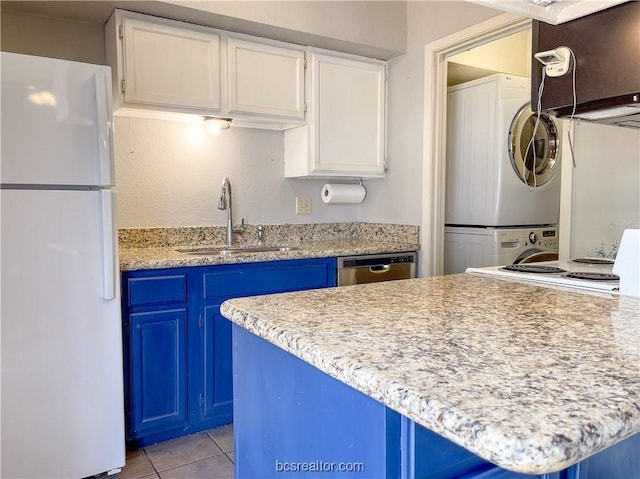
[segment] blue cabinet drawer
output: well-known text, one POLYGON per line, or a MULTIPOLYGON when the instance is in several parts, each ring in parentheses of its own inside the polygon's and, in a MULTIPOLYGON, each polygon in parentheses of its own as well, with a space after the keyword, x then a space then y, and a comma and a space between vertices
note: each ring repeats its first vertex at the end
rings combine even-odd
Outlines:
POLYGON ((245 264, 242 268, 234 267, 221 267, 208 271, 203 276, 204 300, 210 300, 264 294, 320 288, 335 285, 335 266, 334 261, 326 259, 319 260, 287 261, 267 263, 245 264))
POLYGON ((128 306, 131 307, 184 302, 187 302, 187 279, 185 274, 177 274, 175 275, 170 275, 143 277, 127 278, 128 298, 128 306))

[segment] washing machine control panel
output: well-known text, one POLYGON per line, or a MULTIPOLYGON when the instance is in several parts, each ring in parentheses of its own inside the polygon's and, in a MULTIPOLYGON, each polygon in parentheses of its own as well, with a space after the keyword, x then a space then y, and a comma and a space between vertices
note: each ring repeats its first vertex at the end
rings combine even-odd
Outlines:
POLYGON ((557 229, 550 227, 551 228, 519 229, 511 229, 499 230, 499 243, 502 251, 519 249, 534 246, 547 250, 554 251, 558 251, 558 245, 557 229))
POLYGON ((557 229, 542 229, 529 232, 528 239, 530 244, 553 250, 557 250, 558 248, 557 229))
POLYGON ((553 250, 557 250, 559 245, 558 246, 557 229, 550 229, 548 230, 542 230, 542 239, 541 243, 543 247, 549 248, 553 250))

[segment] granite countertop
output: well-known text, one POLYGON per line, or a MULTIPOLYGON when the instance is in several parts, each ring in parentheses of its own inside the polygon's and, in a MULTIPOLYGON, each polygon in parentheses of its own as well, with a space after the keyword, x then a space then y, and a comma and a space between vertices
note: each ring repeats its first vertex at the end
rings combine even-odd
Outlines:
MULTIPOLYGON (((389 241, 357 240, 314 241, 299 243, 286 242, 286 246, 293 246, 300 248, 285 251, 234 254, 226 255, 195 255, 178 252, 181 246, 161 247, 120 248, 119 253, 121 271, 145 270, 154 269, 241 263, 328 257, 403 252, 420 250, 420 245, 413 243, 389 241)), ((222 243, 211 247, 225 247, 222 243)), ((203 244, 196 247, 204 248, 203 244)))
POLYGON ((604 297, 500 279, 462 274, 229 300, 221 306, 223 316, 415 421, 503 468, 526 473, 542 473, 561 470, 633 434, 640 432, 640 299, 626 296, 604 297))

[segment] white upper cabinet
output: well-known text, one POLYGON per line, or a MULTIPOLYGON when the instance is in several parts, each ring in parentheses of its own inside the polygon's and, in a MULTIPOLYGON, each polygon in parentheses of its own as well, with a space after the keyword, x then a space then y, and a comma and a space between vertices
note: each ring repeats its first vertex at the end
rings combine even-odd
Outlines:
POLYGON ((228 90, 229 113, 244 113, 303 120, 305 115, 304 74, 305 53, 303 48, 295 49, 291 46, 283 47, 271 42, 258 42, 231 37, 227 39, 228 90))
POLYGON ((207 29, 174 21, 116 11, 107 25, 107 61, 114 73, 114 98, 117 102, 116 107, 127 107, 201 114, 221 112, 223 106, 221 100, 221 36, 207 29))
POLYGON ((305 48, 299 46, 245 35, 235 34, 207 27, 116 9, 106 26, 105 37, 107 64, 112 67, 114 113, 132 115, 177 118, 184 115, 192 115, 232 118, 234 125, 279 130, 301 125, 305 123, 305 48))
POLYGON ((285 130, 285 177, 384 177, 386 168, 386 62, 358 56, 305 47, 122 10, 115 10, 105 28, 106 60, 112 71, 114 113, 154 117, 207 116, 231 118, 235 126, 285 130))
POLYGON ((378 178, 385 176, 386 96, 386 63, 378 60, 331 53, 324 51, 310 50, 310 65, 309 72, 310 90, 307 126, 285 131, 285 177, 317 176, 322 177, 333 177, 337 176, 378 178))

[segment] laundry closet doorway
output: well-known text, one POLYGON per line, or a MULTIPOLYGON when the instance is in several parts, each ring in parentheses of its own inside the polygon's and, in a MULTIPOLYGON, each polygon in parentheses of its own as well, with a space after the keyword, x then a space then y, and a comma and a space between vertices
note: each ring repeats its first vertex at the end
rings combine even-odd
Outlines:
MULTIPOLYGON (((531 30, 531 20, 513 14, 503 14, 425 46, 425 97, 423 183, 421 240, 423 255, 421 276, 431 276, 444 273, 444 230, 446 170, 446 125, 448 62, 457 55, 512 35, 531 30)), ((481 65, 474 65, 472 69, 465 67, 461 70, 482 69, 481 65)), ((454 69, 460 70, 456 65, 454 69)))

